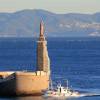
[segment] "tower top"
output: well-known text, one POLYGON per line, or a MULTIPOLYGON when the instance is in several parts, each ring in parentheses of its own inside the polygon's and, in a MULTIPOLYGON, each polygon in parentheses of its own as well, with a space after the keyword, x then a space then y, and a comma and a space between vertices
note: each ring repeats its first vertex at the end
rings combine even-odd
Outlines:
POLYGON ((41 41, 45 40, 44 33, 44 24, 42 20, 40 23, 40 35, 39 40, 41 41))
POLYGON ((42 20, 40 23, 40 36, 43 36, 44 34, 44 24, 42 20))

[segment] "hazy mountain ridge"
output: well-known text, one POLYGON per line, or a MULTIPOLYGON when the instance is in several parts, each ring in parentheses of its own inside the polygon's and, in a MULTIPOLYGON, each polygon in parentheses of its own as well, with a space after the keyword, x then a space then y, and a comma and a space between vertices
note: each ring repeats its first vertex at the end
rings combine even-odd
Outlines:
POLYGON ((13 13, 0 13, 0 37, 28 37, 37 36, 39 33, 39 24, 41 20, 43 20, 45 24, 45 34, 48 36, 52 37, 59 36, 57 37, 74 36, 100 36, 100 13, 90 14, 80 14, 76 13, 62 14, 57 14, 42 10, 22 10, 24 11, 20 11, 13 13))

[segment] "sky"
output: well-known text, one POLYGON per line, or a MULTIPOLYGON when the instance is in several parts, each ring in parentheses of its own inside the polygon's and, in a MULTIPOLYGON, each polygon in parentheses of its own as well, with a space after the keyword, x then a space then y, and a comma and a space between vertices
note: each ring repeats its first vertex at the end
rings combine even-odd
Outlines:
POLYGON ((56 13, 93 13, 100 12, 100 0, 0 0, 0 12, 15 12, 20 10, 29 9, 42 9, 50 11, 56 13))

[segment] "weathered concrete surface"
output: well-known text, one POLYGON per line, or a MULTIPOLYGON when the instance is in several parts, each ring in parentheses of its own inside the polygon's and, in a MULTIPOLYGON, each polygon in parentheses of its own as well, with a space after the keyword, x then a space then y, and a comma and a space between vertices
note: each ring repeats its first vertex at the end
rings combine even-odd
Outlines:
POLYGON ((6 76, 8 77, 3 78, 1 82, 0 83, 0 95, 10 95, 8 96, 13 95, 28 95, 41 94, 43 90, 46 90, 48 88, 49 84, 49 76, 46 72, 40 71, 36 71, 38 72, 19 72, 11 73, 13 74, 6 76))

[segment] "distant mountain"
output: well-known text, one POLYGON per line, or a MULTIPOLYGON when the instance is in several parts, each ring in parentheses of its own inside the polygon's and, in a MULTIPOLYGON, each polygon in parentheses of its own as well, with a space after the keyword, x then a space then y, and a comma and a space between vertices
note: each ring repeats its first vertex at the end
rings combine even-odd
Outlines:
POLYGON ((57 14, 53 13, 43 10, 24 10, 13 13, 0 13, 0 37, 32 37, 36 36, 37 37, 39 33, 39 24, 41 20, 43 20, 45 24, 45 34, 49 37, 79 37, 96 36, 100 36, 100 13, 90 14, 80 14, 76 13, 62 14, 57 14))

